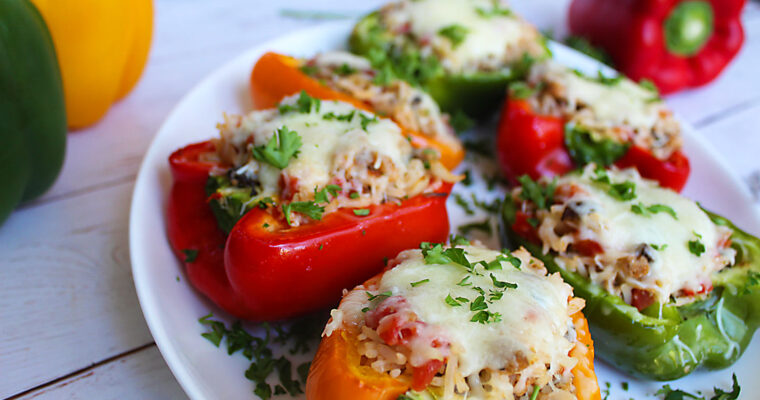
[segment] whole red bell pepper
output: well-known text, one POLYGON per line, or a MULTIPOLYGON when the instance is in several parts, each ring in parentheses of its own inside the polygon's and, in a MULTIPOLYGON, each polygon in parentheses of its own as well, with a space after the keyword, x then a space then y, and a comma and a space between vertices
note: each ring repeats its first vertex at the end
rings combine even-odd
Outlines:
POLYGON ((286 318, 336 304, 344 288, 351 288, 382 270, 386 260, 404 249, 416 247, 423 241, 444 242, 450 229, 445 204, 451 185, 445 183, 437 192, 419 195, 401 202, 371 206, 369 216, 357 216, 349 209, 341 209, 327 214, 319 221, 292 227, 263 210, 255 208, 242 217, 227 235, 220 229, 209 205, 204 187, 212 170, 226 166, 204 160, 204 155, 215 151, 212 142, 201 142, 178 150, 170 156, 169 161, 174 180, 168 203, 168 235, 171 246, 186 268, 188 278, 193 286, 224 310, 239 318, 250 320, 273 320, 286 318))
MULTIPOLYGON (((535 179, 545 176, 551 177, 562 175, 576 167, 565 144, 565 120, 559 117, 537 114, 527 100, 509 98, 504 104, 499 124, 497 142, 497 152, 502 171, 509 180, 516 184, 518 176, 526 174, 535 179)), ((680 150, 676 151, 665 161, 658 159, 647 150, 636 146, 631 146, 622 157, 613 163, 620 168, 635 167, 643 177, 659 181, 661 185, 679 191, 684 187, 690 172, 689 161, 680 150)))
POLYGON ((664 93, 670 93, 690 87, 702 86, 716 78, 742 47, 744 36, 740 15, 746 0, 572 0, 569 11, 569 26, 572 33, 586 38, 594 45, 602 48, 612 57, 615 67, 634 80, 649 79, 664 93))
MULTIPOLYGON (((370 104, 331 88, 325 84, 303 72, 300 60, 281 54, 269 52, 261 56, 252 70, 250 78, 250 91, 254 108, 258 110, 275 107, 285 97, 304 91, 311 96, 324 100, 333 100, 347 102, 359 109, 374 112, 370 104)), ((464 149, 461 144, 454 142, 441 140, 411 129, 401 126, 404 135, 408 137, 415 148, 432 148, 438 151, 441 163, 449 169, 453 169, 464 159, 464 149)))

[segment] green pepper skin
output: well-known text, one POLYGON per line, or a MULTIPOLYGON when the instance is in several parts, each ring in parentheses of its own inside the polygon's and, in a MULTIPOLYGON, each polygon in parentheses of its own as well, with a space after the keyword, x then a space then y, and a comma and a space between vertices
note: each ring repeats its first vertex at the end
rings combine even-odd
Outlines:
MULTIPOLYGON (((531 61, 517 63, 518 65, 498 71, 472 74, 447 74, 441 67, 430 76, 414 77, 412 84, 418 84, 432 96, 443 110, 453 115, 459 112, 463 112, 470 117, 481 120, 493 114, 505 96, 507 87, 510 82, 523 78, 527 75, 531 61)), ((375 11, 362 18, 355 26, 349 40, 349 49, 354 53, 370 58, 373 51, 379 51, 389 54, 397 50, 393 48, 393 35, 382 27, 380 22, 379 13, 375 11)), ((546 55, 551 54, 546 47, 546 55)))
POLYGON ((51 186, 57 177, 63 164, 66 140, 66 119, 62 81, 52 40, 46 25, 36 8, 27 0, 0 0, 0 176, 3 180, 3 188, 0 194, 0 225, 4 222, 10 213, 21 203, 39 196, 51 186))
POLYGON ((627 304, 619 297, 608 293, 600 286, 589 281, 579 274, 561 269, 557 264, 552 254, 543 254, 542 247, 519 236, 510 228, 514 225, 517 206, 509 195, 502 205, 502 239, 505 244, 514 248, 523 246, 544 262, 550 272, 559 272, 565 281, 573 286, 575 295, 586 299, 585 314, 588 320, 597 353, 601 358, 634 376, 661 381, 672 380, 685 376, 701 366, 709 370, 726 368, 734 363, 743 353, 760 323, 760 285, 757 281, 760 271, 760 240, 739 229, 727 219, 706 211, 714 223, 733 229, 732 245, 737 251, 735 264, 717 273, 713 279, 714 289, 707 298, 684 306, 664 305, 659 319, 660 304, 654 304, 640 312, 634 307, 627 304), (724 338, 721 329, 731 341, 724 338))

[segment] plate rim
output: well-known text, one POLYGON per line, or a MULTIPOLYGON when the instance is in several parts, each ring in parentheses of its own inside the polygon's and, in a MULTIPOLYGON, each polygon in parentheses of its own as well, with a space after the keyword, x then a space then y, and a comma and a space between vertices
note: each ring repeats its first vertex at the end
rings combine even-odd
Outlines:
MULTIPOLYGON (((201 91, 244 60, 272 48, 276 48, 278 42, 286 42, 318 32, 351 28, 357 19, 348 20, 327 22, 304 28, 270 38, 249 47, 242 52, 232 57, 201 78, 177 102, 166 116, 149 144, 141 161, 131 198, 129 220, 129 251, 132 276, 141 310, 152 337, 161 355, 177 381, 187 395, 193 399, 201 399, 204 391, 200 384, 193 379, 179 354, 179 349, 168 335, 164 321, 152 310, 159 298, 142 283, 145 278, 143 269, 135 266, 143 260, 144 251, 139 239, 138 221, 143 207, 140 199, 148 196, 151 168, 149 161, 154 159, 159 151, 158 143, 167 127, 173 125, 173 121, 181 116, 179 112, 193 98, 194 94, 201 91)), ((713 147, 703 135, 699 134, 695 128, 676 114, 676 117, 683 126, 683 133, 696 143, 701 149, 710 155, 712 159, 729 178, 731 186, 737 187, 742 195, 741 202, 749 204, 754 221, 750 224, 760 226, 760 210, 754 202, 749 190, 733 169, 729 167, 726 158, 713 147)), ((607 73, 615 70, 581 53, 555 41, 550 41, 550 47, 554 53, 572 53, 574 57, 584 59, 584 63, 594 64, 607 73)), ((165 225, 165 219, 160 222, 165 225)))

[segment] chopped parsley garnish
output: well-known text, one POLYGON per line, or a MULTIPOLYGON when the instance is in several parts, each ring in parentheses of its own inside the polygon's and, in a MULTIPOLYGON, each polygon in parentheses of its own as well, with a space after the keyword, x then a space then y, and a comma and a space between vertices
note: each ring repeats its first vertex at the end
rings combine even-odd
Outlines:
POLYGON ((470 243, 466 238, 460 235, 450 235, 450 239, 449 241, 451 245, 452 246, 456 247, 457 246, 462 246, 469 245, 470 243))
POLYGON ((655 244, 649 244, 652 248, 658 251, 664 251, 668 246, 668 244, 663 244, 659 245, 655 244))
POLYGON ((488 308, 488 306, 483 295, 481 295, 477 297, 470 303, 470 309, 471 311, 475 311, 484 310, 488 308))
POLYGON ((352 199, 356 199, 360 197, 360 194, 357 192, 352 192, 349 194, 349 198, 352 199))
POLYGON ((461 182, 462 184, 466 186, 470 186, 472 183, 471 171, 469 169, 464 171, 464 178, 461 182))
POLYGON ((305 64, 299 68, 301 72, 309 76, 313 76, 317 74, 319 70, 317 66, 313 65, 305 64))
POLYGON ((540 386, 536 385, 534 385, 533 390, 529 399, 530 400, 536 400, 540 390, 540 386))
POLYGON ((441 28, 438 32, 440 35, 445 37, 451 41, 453 47, 455 48, 461 44, 465 39, 469 31, 466 27, 458 24, 454 24, 441 28))
POLYGON ((530 97, 535 93, 535 89, 529 86, 525 82, 517 81, 510 84, 509 87, 510 96, 517 99, 526 99, 530 97))
POLYGON ((200 334, 218 348, 222 341, 226 340, 228 354, 232 355, 238 351, 252 363, 243 375, 254 383, 253 393, 265 400, 270 399, 273 395, 284 394, 295 396, 302 395, 311 362, 301 363, 294 368, 290 360, 283 355, 276 358, 270 344, 274 342, 283 345, 289 345, 289 349, 282 349, 291 354, 304 354, 309 352, 312 344, 319 339, 319 332, 324 322, 323 318, 308 317, 297 320, 287 326, 280 324, 272 325, 265 323, 260 325, 265 330, 263 338, 252 335, 244 329, 239 321, 234 323, 229 329, 223 322, 210 319, 212 314, 199 318, 199 323, 211 330, 200 334), (278 383, 273 386, 266 382, 270 376, 276 373, 278 383), (295 368, 297 378, 292 374, 295 368))
POLYGON ((487 203, 478 199, 473 192, 471 194, 471 198, 474 205, 479 208, 491 214, 498 214, 501 208, 501 200, 497 198, 491 203, 487 203))
POLYGON ((452 114, 450 120, 450 124, 455 131, 455 132, 460 133, 464 132, 472 128, 475 124, 474 120, 467 116, 464 112, 457 108, 457 111, 452 114))
POLYGON ((483 232, 489 235, 492 234, 492 227, 490 219, 487 218, 482 221, 469 223, 458 226, 458 230, 461 234, 465 235, 474 230, 478 230, 483 232))
POLYGON ((301 137, 294 131, 289 130, 285 125, 276 131, 265 146, 257 146, 252 149, 252 154, 254 158, 261 162, 267 163, 277 168, 282 169, 287 167, 291 158, 297 157, 299 150, 302 146, 301 137))
POLYGON ((455 202, 464 210, 467 215, 474 215, 474 211, 471 206, 467 201, 461 194, 455 192, 454 196, 455 202))
POLYGON ((325 210, 325 208, 312 201, 306 201, 302 202, 293 202, 282 205, 282 210, 288 225, 292 227, 291 212, 297 212, 303 214, 314 220, 320 220, 325 210))
POLYGON ((366 291, 368 292, 365 292, 368 297, 369 302, 370 301, 376 301, 374 300, 379 299, 381 300, 389 297, 392 296, 392 292, 388 291, 375 295, 370 292, 366 291))
POLYGON ((332 196, 333 198, 337 197, 337 193, 339 193, 342 189, 340 186, 331 184, 327 185, 323 189, 317 192, 315 187, 315 203, 329 203, 328 194, 332 196))
POLYGON ((510 16, 513 14, 511 10, 507 8, 503 8, 498 2, 494 2, 491 9, 486 9, 479 7, 476 8, 476 12, 480 17, 484 18, 488 18, 500 16, 510 16))
POLYGON ((622 81, 623 78, 622 75, 617 75, 612 77, 608 77, 603 74, 601 70, 599 70, 598 75, 596 80, 600 83, 604 85, 611 86, 613 86, 617 84, 622 81))
POLYGON ((416 287, 425 283, 429 282, 431 280, 429 279, 422 279, 422 280, 410 283, 411 287, 416 287))
POLYGON ((354 209, 353 212, 356 216, 365 216, 369 215, 370 211, 369 209, 354 209))
POLYGON ((368 128, 369 124, 379 122, 376 116, 371 117, 368 117, 362 113, 359 113, 360 119, 361 119, 360 124, 362 129, 366 132, 368 132, 367 128, 368 128))
MULTIPOLYGON (((672 389, 669 385, 665 385, 654 394, 660 397, 661 395, 663 400, 682 400, 687 399, 708 400, 703 396, 698 396, 694 394, 677 389, 672 389)), ((740 384, 739 385, 735 374, 732 374, 732 389, 730 393, 714 386, 714 395, 709 400, 737 400, 741 390, 740 384)), ((696 392, 701 395, 699 391, 696 392)))
POLYGON ((593 46, 589 41, 582 37, 578 36, 572 36, 572 35, 565 38, 564 43, 568 46, 601 62, 607 65, 612 65, 611 57, 605 51, 598 47, 593 46))
POLYGON ((508 288, 515 289, 517 288, 517 284, 504 281, 499 281, 493 274, 489 274, 492 280, 495 287, 500 288, 508 288))
POLYGON ((629 383, 627 382, 623 382, 622 381, 621 386, 624 391, 628 391, 629 387, 629 383))
POLYGON ((346 63, 344 63, 334 71, 340 75, 348 75, 352 74, 356 72, 356 69, 352 67, 346 63))
POLYGON ((453 307, 457 307, 469 301, 469 299, 462 297, 453 298, 450 293, 448 294, 444 301, 449 305, 453 307))
POLYGON ((635 191, 636 187, 634 182, 628 181, 623 182, 611 184, 609 189, 608 194, 614 198, 624 201, 631 200, 637 197, 635 191))
POLYGON ((670 207, 666 205, 660 204, 654 204, 646 207, 643 203, 631 204, 631 211, 635 213, 640 215, 647 216, 661 212, 665 212, 671 215, 674 219, 678 220, 676 212, 670 207))
POLYGON ((588 129, 573 123, 567 123, 565 126, 564 139, 568 152, 577 165, 582 166, 593 162, 598 165, 607 166, 612 164, 626 154, 631 144, 625 143, 620 143, 605 137, 600 137, 594 134, 588 129))
POLYGON ((692 240, 688 242, 688 248, 690 252, 698 257, 700 257, 706 250, 705 246, 701 241, 699 238, 698 239, 692 240))
POLYGON ((328 113, 322 115, 323 120, 335 120, 339 121, 348 122, 352 121, 353 117, 355 116, 356 112, 357 111, 353 110, 345 114, 336 114, 332 112, 328 112, 328 113))
POLYGON ((544 186, 533 180, 527 175, 521 175, 518 179, 522 186, 522 190, 519 197, 524 200, 533 202, 538 209, 548 209, 554 201, 554 194, 557 182, 556 178, 551 181, 548 185, 544 186))
POLYGON ((453 248, 443 249, 443 245, 439 243, 434 244, 423 242, 420 246, 426 264, 444 264, 455 263, 470 269, 471 265, 465 256, 465 252, 464 249, 458 248, 453 248))
POLYGON ((456 284, 459 286, 469 286, 473 284, 470 281, 469 283, 470 275, 466 276, 456 284))
POLYGON ((198 250, 196 249, 183 249, 182 252, 185 256, 184 262, 189 263, 195 262, 197 258, 198 254, 198 250))
POLYGON ((650 91, 656 93, 654 94, 659 94, 659 91, 655 84, 650 80, 648 79, 641 79, 638 84, 643 88, 650 91))
POLYGON ((313 109, 315 112, 319 112, 321 105, 321 100, 317 98, 311 97, 306 91, 302 90, 297 100, 295 105, 283 104, 278 105, 278 110, 280 114, 284 114, 295 111, 302 113, 311 113, 313 109))
POLYGON ((472 316, 471 322, 477 322, 482 324, 491 323, 497 323, 502 321, 502 316, 499 312, 495 313, 488 311, 484 310, 476 313, 472 316))

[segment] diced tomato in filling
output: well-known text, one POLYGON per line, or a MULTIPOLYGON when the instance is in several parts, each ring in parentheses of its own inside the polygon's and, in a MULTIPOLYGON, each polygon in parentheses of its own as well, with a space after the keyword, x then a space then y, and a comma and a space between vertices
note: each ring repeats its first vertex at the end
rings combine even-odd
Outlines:
POLYGON ((631 293, 632 295, 631 305, 635 307, 640 311, 641 311, 649 306, 654 303, 654 298, 653 294, 648 291, 640 289, 634 288, 631 293))
POLYGON ((298 178, 296 177, 291 177, 285 174, 281 174, 280 177, 281 197, 285 200, 290 201, 297 192, 298 178))
POLYGON ((689 289, 683 289, 683 294, 690 297, 703 294, 708 293, 712 291, 713 287, 711 282, 707 282, 709 283, 703 283, 699 285, 699 289, 697 291, 693 291, 689 289))
POLYGON ((536 229, 529 221, 532 216, 529 214, 522 211, 517 211, 515 215, 515 221, 512 226, 512 230, 519 236, 524 238, 533 243, 541 243, 539 238, 536 229))
POLYGON ((604 250, 600 244, 595 241, 585 239, 581 240, 575 241, 572 245, 573 250, 579 254, 583 256, 593 257, 593 256, 604 253, 604 250))
MULTIPOLYGON (((384 300, 373 310, 366 311, 365 322, 368 327, 376 330, 381 339, 390 346, 407 345, 412 340, 422 336, 422 332, 429 326, 425 323, 418 320, 418 316, 411 310, 406 300, 399 296, 393 296, 384 300)), ((432 359, 419 366, 413 368, 413 376, 412 389, 422 391, 427 387, 438 372, 445 364, 445 360, 432 359)), ((434 348, 445 348, 449 346, 449 342, 437 335, 430 335, 430 346, 434 348)), ((415 345, 425 345, 425 343, 415 343, 415 345)))
POLYGON ((431 360, 419 367, 414 368, 412 379, 412 389, 416 391, 422 391, 426 389, 439 370, 444 366, 444 361, 440 360, 431 360))

